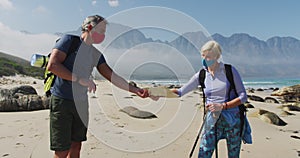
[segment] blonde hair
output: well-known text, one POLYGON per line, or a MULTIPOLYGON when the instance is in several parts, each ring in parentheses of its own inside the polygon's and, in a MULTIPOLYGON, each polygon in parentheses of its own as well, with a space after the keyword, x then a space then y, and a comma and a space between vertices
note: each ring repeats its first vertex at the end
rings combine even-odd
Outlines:
POLYGON ((210 41, 209 41, 203 45, 201 49, 201 53, 206 52, 210 52, 215 53, 213 54, 217 56, 217 59, 219 59, 222 54, 221 46, 216 41, 212 40, 210 41))

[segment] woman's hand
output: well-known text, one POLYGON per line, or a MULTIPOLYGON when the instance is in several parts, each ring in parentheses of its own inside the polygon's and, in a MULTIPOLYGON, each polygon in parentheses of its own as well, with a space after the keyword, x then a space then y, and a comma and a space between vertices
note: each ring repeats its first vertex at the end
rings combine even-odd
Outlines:
POLYGON ((212 112, 222 111, 223 107, 223 104, 219 103, 210 103, 205 106, 212 112))
POLYGON ((171 89, 172 92, 178 95, 178 90, 176 89, 171 89))

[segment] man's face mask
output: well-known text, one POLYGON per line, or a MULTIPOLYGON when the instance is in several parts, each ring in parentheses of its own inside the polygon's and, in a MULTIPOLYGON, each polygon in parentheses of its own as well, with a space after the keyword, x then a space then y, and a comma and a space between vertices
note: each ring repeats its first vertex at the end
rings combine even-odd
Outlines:
POLYGON ((105 38, 105 34, 101 34, 95 31, 93 31, 91 35, 92 38, 94 43, 97 44, 101 43, 101 41, 102 43, 105 38))

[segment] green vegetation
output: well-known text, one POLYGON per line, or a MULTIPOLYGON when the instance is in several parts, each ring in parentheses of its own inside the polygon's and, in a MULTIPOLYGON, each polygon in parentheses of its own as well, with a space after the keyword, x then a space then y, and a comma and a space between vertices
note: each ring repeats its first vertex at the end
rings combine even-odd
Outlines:
POLYGON ((30 76, 38 78, 43 78, 44 70, 45 69, 34 67, 33 68, 30 64, 30 62, 23 59, 6 54, 2 53, 0 53, 0 77, 5 76, 11 76, 16 74, 20 74, 28 76, 30 76))

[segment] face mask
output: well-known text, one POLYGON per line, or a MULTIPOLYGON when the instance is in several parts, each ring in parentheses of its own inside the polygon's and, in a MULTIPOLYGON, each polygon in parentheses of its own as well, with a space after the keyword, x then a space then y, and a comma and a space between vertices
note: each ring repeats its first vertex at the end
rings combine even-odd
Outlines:
POLYGON ((203 66, 208 67, 212 66, 215 62, 217 60, 208 60, 202 59, 202 62, 203 66))
POLYGON ((93 40, 94 43, 97 44, 101 43, 105 38, 105 34, 101 34, 97 32, 93 31, 95 32, 92 32, 91 36, 93 40))

